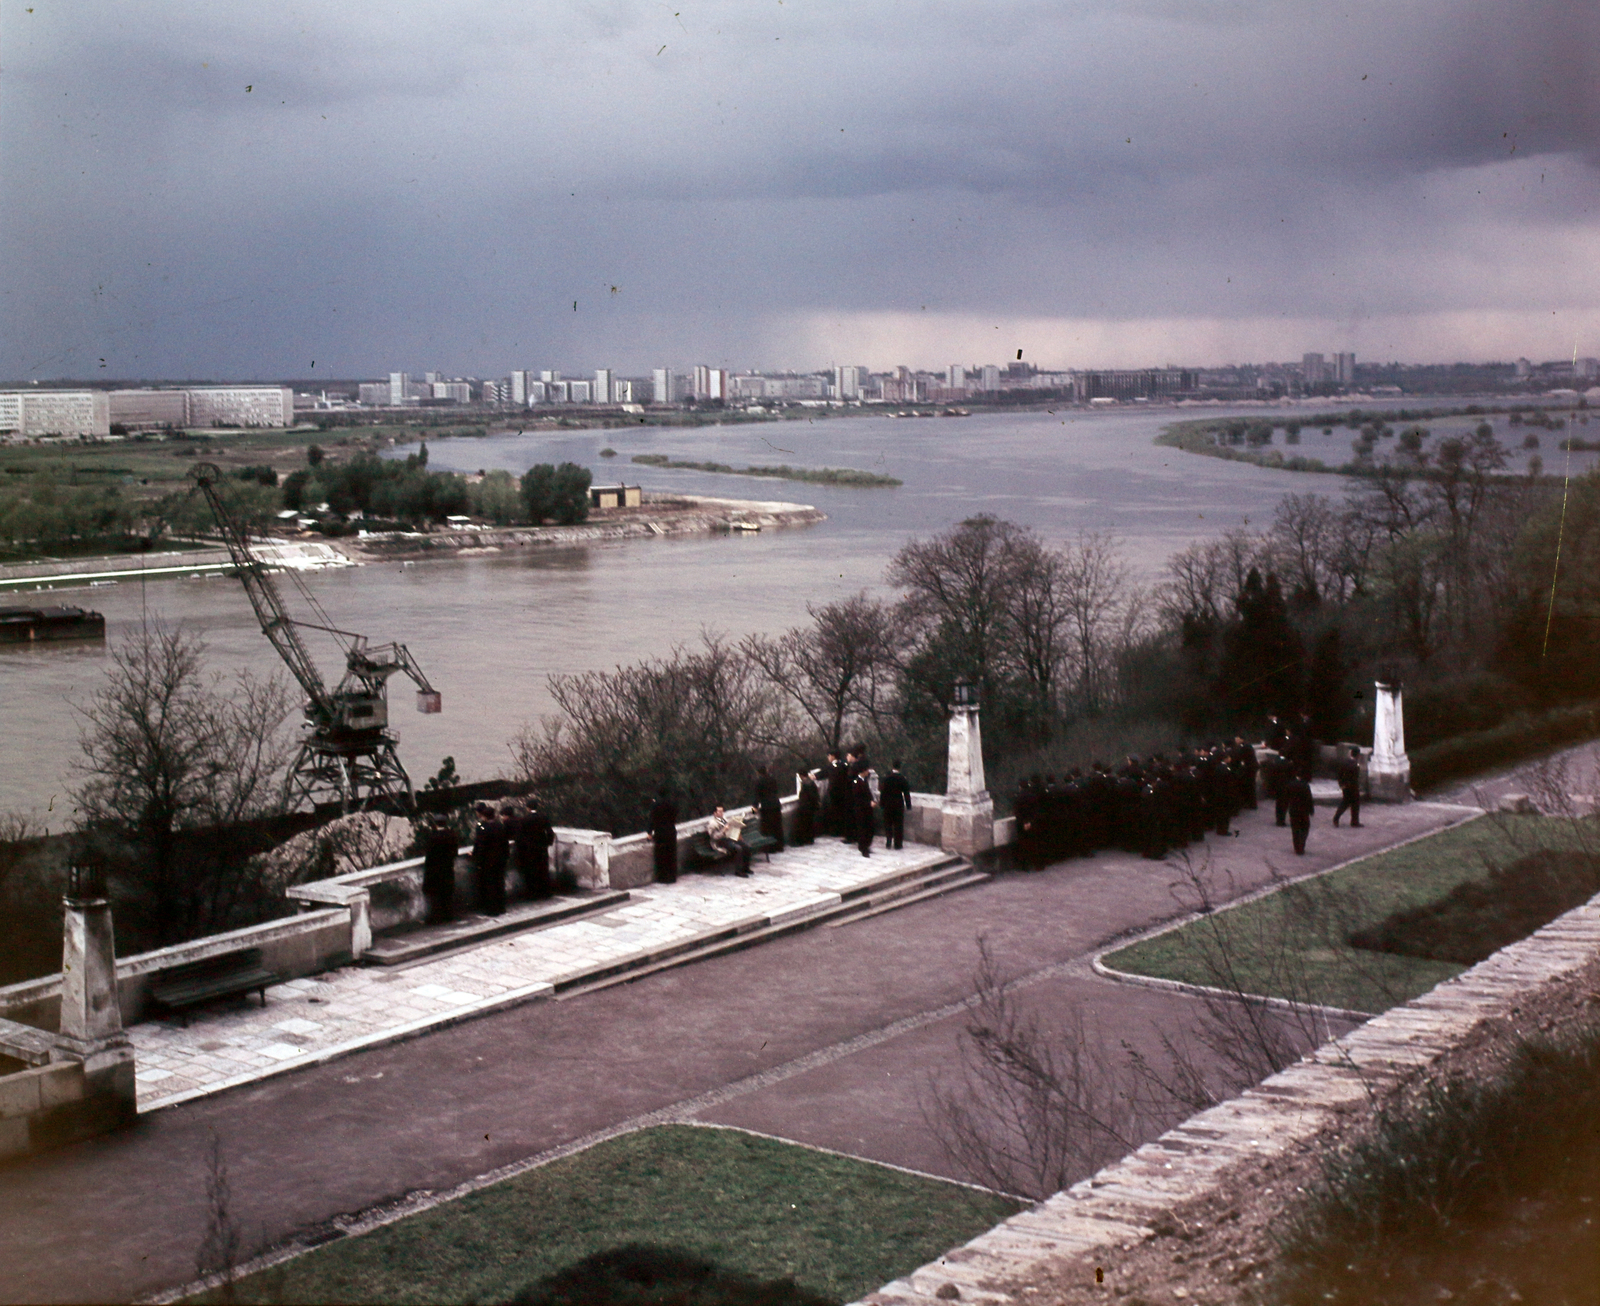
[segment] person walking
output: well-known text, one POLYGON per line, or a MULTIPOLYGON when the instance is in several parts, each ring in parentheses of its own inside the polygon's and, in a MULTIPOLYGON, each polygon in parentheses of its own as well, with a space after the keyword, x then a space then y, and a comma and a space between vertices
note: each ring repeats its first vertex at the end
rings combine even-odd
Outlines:
POLYGON ((1341 800, 1334 814, 1332 824, 1337 827, 1343 814, 1348 810, 1351 816, 1350 828, 1361 828, 1360 812, 1361 800, 1360 795, 1359 748, 1352 746, 1347 757, 1340 760, 1335 769, 1335 777, 1341 790, 1341 800))
POLYGON ((1314 811, 1314 801, 1309 780, 1296 773, 1284 782, 1287 811, 1295 855, 1304 855, 1314 811))
POLYGON ((649 828, 654 854, 654 879, 660 883, 676 883, 678 869, 677 846, 677 832, 678 812, 664 785, 659 791, 649 814, 649 828))
POLYGON ((770 773, 769 766, 762 764, 758 768, 755 790, 755 803, 758 813, 760 833, 765 837, 773 839, 777 842, 777 851, 783 851, 785 844, 781 803, 776 779, 770 773))
POLYGON ((881 780, 879 799, 883 817, 886 848, 903 849, 905 817, 912 807, 910 784, 900 769, 900 759, 893 759, 889 773, 881 780))
POLYGON ((479 803, 476 808, 478 823, 475 830, 472 852, 477 908, 483 915, 501 916, 506 908, 506 889, 505 880, 510 848, 509 831, 488 803, 479 803))

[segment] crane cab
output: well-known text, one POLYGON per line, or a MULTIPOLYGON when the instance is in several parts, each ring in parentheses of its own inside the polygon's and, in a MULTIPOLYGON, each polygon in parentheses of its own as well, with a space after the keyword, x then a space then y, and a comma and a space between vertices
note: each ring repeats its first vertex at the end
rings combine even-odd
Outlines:
POLYGON ((350 731, 380 731, 386 729, 388 724, 387 706, 384 694, 346 693, 337 697, 338 723, 341 728, 350 731))

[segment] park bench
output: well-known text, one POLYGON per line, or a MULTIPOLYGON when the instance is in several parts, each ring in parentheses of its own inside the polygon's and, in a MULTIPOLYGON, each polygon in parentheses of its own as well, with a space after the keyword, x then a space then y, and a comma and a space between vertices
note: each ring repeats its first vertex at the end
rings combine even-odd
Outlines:
POLYGON ((180 1012, 183 1025, 187 1026, 187 1009, 219 997, 258 992, 265 1007, 265 987, 278 982, 278 976, 262 966, 262 951, 258 948, 246 948, 193 962, 172 966, 157 973, 150 986, 149 997, 157 1004, 167 1009, 180 1012))
MULTIPOLYGON (((720 850, 712 843, 708 834, 702 830, 691 836, 688 852, 691 868, 705 869, 733 859, 735 855, 731 852, 720 850)), ((752 857, 759 853, 770 863, 770 852, 779 848, 780 844, 776 839, 762 835, 757 827, 747 826, 741 830, 739 842, 749 849, 752 857)))

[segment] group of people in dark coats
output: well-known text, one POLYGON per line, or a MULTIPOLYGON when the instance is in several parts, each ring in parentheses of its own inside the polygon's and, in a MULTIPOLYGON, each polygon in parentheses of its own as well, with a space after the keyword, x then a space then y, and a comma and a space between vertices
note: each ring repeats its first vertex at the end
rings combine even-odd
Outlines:
POLYGON ((1184 750, 1171 758, 1159 753, 1144 759, 1132 755, 1117 769, 1096 761, 1086 773, 1077 767, 1061 778, 1033 775, 1020 784, 1014 808, 1017 825, 1017 856, 1020 864, 1035 869, 1057 860, 1090 855, 1103 849, 1115 849, 1156 859, 1203 838, 1208 831, 1229 835, 1231 822, 1241 810, 1256 808, 1257 759, 1253 748, 1240 737, 1231 742, 1184 750))
MULTIPOLYGON (((477 911, 494 917, 503 914, 507 905, 507 874, 513 868, 520 874, 527 899, 537 901, 554 896, 548 853, 555 841, 554 828, 535 797, 522 804, 503 804, 497 812, 489 803, 477 803, 471 850, 472 878, 477 911)), ((425 818, 422 834, 424 860, 422 883, 429 924, 445 923, 455 918, 455 869, 459 840, 455 826, 440 815, 425 818)))
POLYGON ((822 801, 823 834, 839 837, 842 842, 857 846, 862 856, 870 856, 879 812, 883 816, 885 848, 903 848, 905 818, 911 808, 911 789, 895 758, 888 773, 881 778, 871 765, 864 747, 858 746, 847 750, 842 761, 836 752, 829 751, 825 764, 812 774, 824 790, 822 801))

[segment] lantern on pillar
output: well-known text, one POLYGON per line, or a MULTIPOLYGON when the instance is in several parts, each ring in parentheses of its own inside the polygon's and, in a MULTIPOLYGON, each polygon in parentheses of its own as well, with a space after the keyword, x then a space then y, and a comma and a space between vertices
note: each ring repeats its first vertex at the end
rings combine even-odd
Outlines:
POLYGON ((978 687, 962 677, 955 682, 953 688, 953 704, 958 708, 974 709, 978 707, 978 687))

